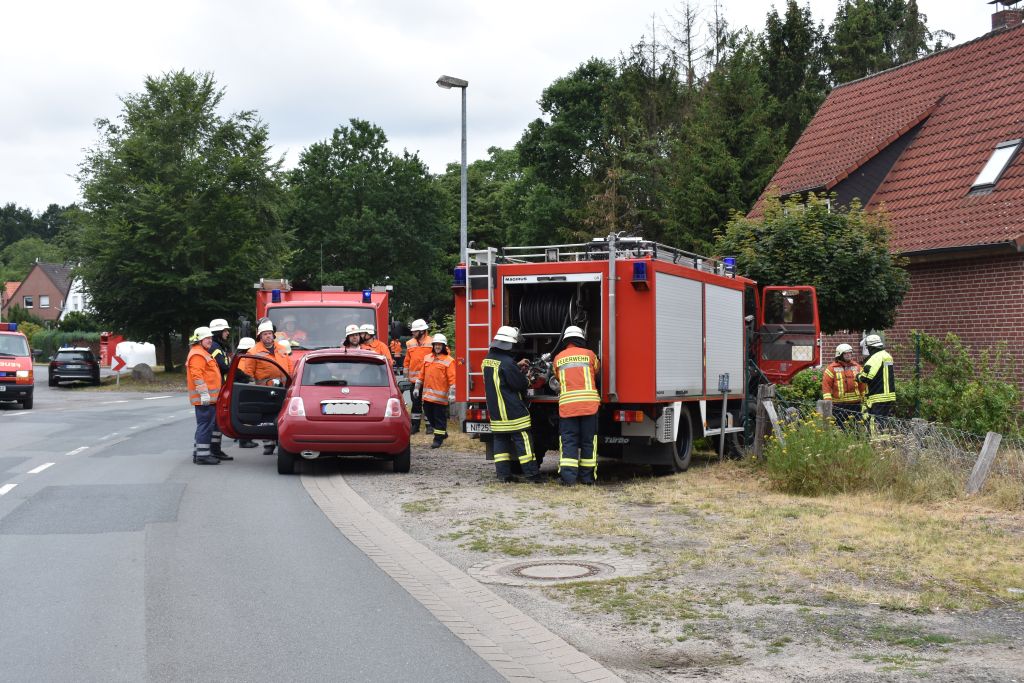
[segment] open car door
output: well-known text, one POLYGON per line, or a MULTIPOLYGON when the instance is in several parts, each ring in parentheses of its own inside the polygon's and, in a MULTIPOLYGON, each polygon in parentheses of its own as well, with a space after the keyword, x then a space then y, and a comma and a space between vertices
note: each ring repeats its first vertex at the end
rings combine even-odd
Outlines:
POLYGON ((820 362, 820 347, 818 342, 820 330, 815 288, 808 286, 796 286, 790 287, 770 286, 763 289, 758 332, 758 364, 764 374, 771 382, 785 384, 790 382, 794 375, 806 368, 817 366, 820 362))
POLYGON ((286 392, 292 381, 285 369, 271 358, 253 355, 239 354, 232 361, 226 381, 222 387, 217 402, 217 421, 220 431, 230 438, 266 439, 277 440, 277 419, 283 405, 286 392), (256 377, 265 377, 265 379, 242 381, 237 367, 242 359, 253 359, 256 363, 256 377))

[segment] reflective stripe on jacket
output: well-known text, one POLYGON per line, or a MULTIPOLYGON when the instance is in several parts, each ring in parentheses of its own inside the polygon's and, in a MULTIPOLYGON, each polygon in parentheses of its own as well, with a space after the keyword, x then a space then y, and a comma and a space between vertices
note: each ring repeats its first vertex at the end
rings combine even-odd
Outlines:
POLYGON ((867 395, 865 406, 869 408, 874 405, 880 403, 894 402, 896 398, 896 389, 893 357, 885 350, 880 350, 869 357, 864 366, 862 372, 858 374, 857 379, 867 384, 867 395))
POLYGON ((431 403, 445 405, 449 404, 449 391, 455 386, 456 374, 454 358, 447 354, 435 355, 431 353, 424 359, 422 367, 422 400, 431 403))
POLYGON ((201 344, 195 344, 190 349, 186 361, 187 384, 190 403, 195 406, 202 405, 201 395, 205 390, 210 396, 211 404, 216 403, 221 385, 221 373, 217 362, 201 344))
POLYGON ((531 429, 531 422, 529 411, 523 396, 528 386, 527 378, 514 361, 510 353, 492 348, 482 363, 482 368, 489 419, 492 432, 513 432, 531 429))
POLYGON ((555 370, 560 384, 559 401, 559 417, 577 417, 595 414, 600 407, 600 394, 596 387, 596 377, 599 370, 599 362, 594 352, 570 343, 567 348, 557 355, 554 362, 555 370))
MULTIPOLYGON (((269 363, 259 361, 253 358, 243 358, 239 361, 238 369, 253 378, 256 384, 268 384, 271 380, 278 379, 283 383, 287 378, 277 367, 269 363)), ((259 342, 252 348, 248 350, 246 355, 265 357, 275 361, 286 370, 289 376, 293 369, 291 357, 285 353, 280 345, 275 341, 273 345, 273 351, 268 351, 263 343, 259 342)))
POLYGON ((865 390, 865 386, 857 380, 857 376, 862 370, 861 366, 855 362, 845 364, 839 361, 834 361, 826 367, 822 377, 822 388, 823 398, 838 403, 861 403, 865 390))
POLYGON ((225 379, 230 366, 230 359, 227 353, 227 349, 220 343, 215 338, 210 348, 209 353, 216 361, 220 369, 222 379, 225 379))
POLYGON ((414 382, 420 378, 422 374, 423 362, 427 355, 431 353, 432 345, 429 337, 425 335, 420 343, 414 338, 407 341, 405 358, 403 364, 408 379, 414 382))

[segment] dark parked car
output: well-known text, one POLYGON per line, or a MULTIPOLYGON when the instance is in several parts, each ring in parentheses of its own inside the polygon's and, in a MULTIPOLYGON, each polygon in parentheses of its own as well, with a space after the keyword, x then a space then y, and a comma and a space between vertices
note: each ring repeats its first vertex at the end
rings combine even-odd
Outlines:
POLYGON ((89 348, 61 348, 51 359, 49 366, 49 386, 53 387, 61 382, 84 381, 96 386, 100 383, 100 369, 99 360, 89 348))

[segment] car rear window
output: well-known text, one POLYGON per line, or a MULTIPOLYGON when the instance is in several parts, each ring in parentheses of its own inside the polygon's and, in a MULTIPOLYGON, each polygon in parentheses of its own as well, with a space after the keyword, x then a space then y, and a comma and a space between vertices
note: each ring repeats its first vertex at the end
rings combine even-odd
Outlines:
POLYGON ((0 335, 0 354, 19 356, 25 356, 29 355, 28 345, 24 336, 11 334, 9 335, 0 335))
POLYGON ((56 360, 65 361, 82 361, 93 360, 93 354, 89 351, 58 351, 56 358, 56 360))
POLYGON ((350 386, 379 387, 388 386, 388 368, 385 363, 366 360, 352 360, 332 360, 309 362, 305 364, 302 379, 302 386, 350 386))

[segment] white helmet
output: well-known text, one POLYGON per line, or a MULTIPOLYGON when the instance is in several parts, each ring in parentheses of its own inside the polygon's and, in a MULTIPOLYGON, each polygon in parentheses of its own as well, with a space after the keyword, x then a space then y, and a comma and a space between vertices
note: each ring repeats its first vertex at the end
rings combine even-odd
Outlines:
POLYGON ((244 351, 253 348, 255 345, 255 340, 250 337, 244 337, 239 340, 237 348, 238 351, 244 351))
POLYGON ((577 326, 570 326, 565 329, 563 336, 563 340, 567 340, 571 338, 577 338, 583 341, 587 340, 581 328, 577 326))
POLYGON ((229 329, 229 325, 225 319, 215 319, 210 322, 209 327, 212 332, 219 332, 224 330, 229 329))
POLYGON ((518 332, 517 328, 509 326, 500 326, 490 344, 491 348, 496 348, 504 350, 510 350, 514 344, 518 342, 518 332))
POLYGON ((257 331, 257 336, 267 331, 272 332, 274 331, 274 327, 273 322, 268 319, 259 324, 257 331))
POLYGON ((876 334, 869 334, 862 340, 861 344, 868 347, 875 347, 884 348, 884 344, 880 336, 876 334))
POLYGON ((838 358, 845 353, 853 352, 853 349, 851 345, 844 343, 837 345, 835 351, 835 355, 834 357, 838 358))
POLYGON ((371 335, 375 335, 375 328, 373 324, 366 323, 368 324, 363 324, 360 328, 360 333, 366 333, 371 335))
POLYGON ((438 333, 433 336, 432 340, 432 344, 438 344, 438 343, 442 344, 447 345, 447 339, 445 335, 438 333))
POLYGON ((212 337, 213 333, 209 327, 205 326, 201 326, 196 328, 192 337, 193 343, 197 343, 203 339, 212 337))
POLYGON ((346 327, 345 332, 345 336, 347 337, 353 334, 360 334, 360 326, 353 324, 351 324, 346 327))
POLYGON ((411 327, 411 332, 422 331, 428 331, 428 326, 425 320, 421 319, 417 319, 412 322, 411 327))

